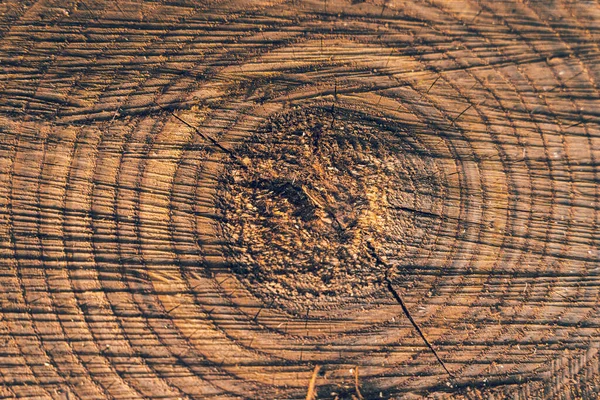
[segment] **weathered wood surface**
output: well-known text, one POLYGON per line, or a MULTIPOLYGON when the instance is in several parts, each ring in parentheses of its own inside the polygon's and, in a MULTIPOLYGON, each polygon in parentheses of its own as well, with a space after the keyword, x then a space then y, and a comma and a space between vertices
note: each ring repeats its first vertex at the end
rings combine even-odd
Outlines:
POLYGON ((4 0, 0 8, 0 396, 6 398, 255 398, 305 398, 309 391, 321 398, 414 398, 419 396, 485 398, 594 398, 600 387, 598 351, 600 339, 599 187, 600 127, 600 5, 595 1, 258 1, 4 0), (417 333, 386 286, 387 278, 453 377, 448 375, 417 333))

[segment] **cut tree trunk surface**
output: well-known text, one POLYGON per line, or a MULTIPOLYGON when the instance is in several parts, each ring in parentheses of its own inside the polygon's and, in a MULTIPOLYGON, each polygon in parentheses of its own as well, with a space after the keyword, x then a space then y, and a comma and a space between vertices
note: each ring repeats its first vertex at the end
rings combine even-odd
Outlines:
POLYGON ((600 5, 589 1, 508 1, 176 0, 132 1, 110 0, 4 0, 0 12, 0 398, 115 399, 154 398, 242 399, 511 398, 595 398, 600 391, 600 166, 600 5))

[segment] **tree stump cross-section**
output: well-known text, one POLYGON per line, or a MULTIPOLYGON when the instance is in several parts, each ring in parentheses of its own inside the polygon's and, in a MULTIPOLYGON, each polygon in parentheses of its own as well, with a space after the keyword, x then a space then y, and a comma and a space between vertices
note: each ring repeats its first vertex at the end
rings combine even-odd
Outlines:
POLYGON ((600 392, 600 235, 600 113, 600 7, 595 1, 387 0, 124 0, 5 0, 0 7, 0 398, 113 399, 158 398, 235 399, 596 398, 600 392))

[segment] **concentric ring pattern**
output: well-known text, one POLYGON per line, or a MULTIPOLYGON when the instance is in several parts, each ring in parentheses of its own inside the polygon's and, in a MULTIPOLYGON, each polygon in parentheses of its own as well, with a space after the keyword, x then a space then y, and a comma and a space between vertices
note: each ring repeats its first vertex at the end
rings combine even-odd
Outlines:
POLYGON ((600 387, 598 371, 600 258, 598 238, 600 158, 599 44, 600 8, 596 2, 470 1, 187 1, 39 1, 7 1, 0 5, 0 341, 0 395, 6 398, 306 398, 312 376, 317 398, 516 397, 592 396, 600 387), (389 281, 451 374, 447 374, 386 287, 389 281))

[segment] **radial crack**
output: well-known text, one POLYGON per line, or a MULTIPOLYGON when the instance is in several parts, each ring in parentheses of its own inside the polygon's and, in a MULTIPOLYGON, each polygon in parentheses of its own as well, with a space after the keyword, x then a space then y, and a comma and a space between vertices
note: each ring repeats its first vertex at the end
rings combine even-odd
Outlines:
MULTIPOLYGON (((384 281, 388 290, 401 307, 404 313, 425 344, 431 351, 441 366, 452 379, 454 376, 447 368, 435 349, 428 340, 419 326, 412 316, 401 296, 394 288, 392 282, 387 272, 384 281)), ((384 260, 380 258, 375 249, 371 243, 367 243, 368 250, 376 260, 377 263, 385 266, 389 272, 390 267, 384 260)))

